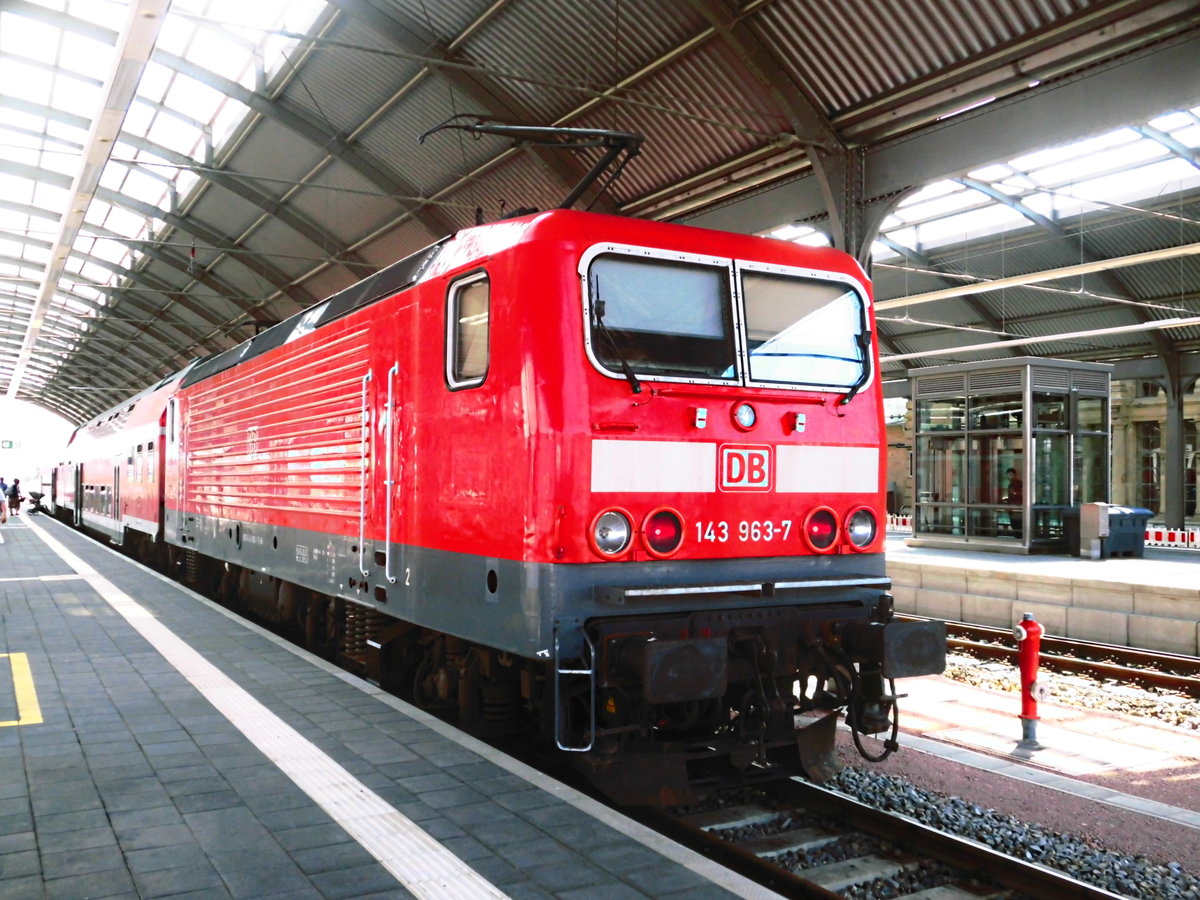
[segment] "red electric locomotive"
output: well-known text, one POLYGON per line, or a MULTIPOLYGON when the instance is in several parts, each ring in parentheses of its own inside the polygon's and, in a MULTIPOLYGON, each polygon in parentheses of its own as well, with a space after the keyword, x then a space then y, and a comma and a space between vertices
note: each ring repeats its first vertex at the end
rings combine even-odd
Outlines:
POLYGON ((169 380, 80 430, 88 438, 152 417, 156 433, 110 440, 121 462, 71 464, 56 477, 57 500, 117 540, 149 527, 186 575, 263 618, 301 628, 308 642, 423 705, 456 707, 464 724, 495 730, 534 726, 577 759, 603 790, 626 802, 684 802, 697 784, 768 775, 799 762, 819 778, 833 769, 833 730, 841 707, 857 733, 895 732, 896 709, 885 680, 942 670, 945 644, 938 625, 893 622, 883 555, 884 440, 869 288, 859 266, 845 254, 767 239, 559 209, 468 228, 169 380), (157 511, 131 511, 130 471, 157 478, 157 511), (104 514, 90 512, 107 479, 114 485, 104 514), (139 444, 159 460, 153 470, 134 466, 139 444))

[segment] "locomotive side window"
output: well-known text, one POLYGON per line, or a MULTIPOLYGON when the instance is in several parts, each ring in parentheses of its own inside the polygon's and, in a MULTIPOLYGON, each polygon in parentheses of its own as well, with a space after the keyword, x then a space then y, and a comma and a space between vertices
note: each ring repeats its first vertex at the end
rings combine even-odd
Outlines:
POLYGON ((752 382, 815 385, 848 389, 863 382, 868 364, 864 301, 855 290, 846 283, 743 270, 741 279, 750 376, 752 382))
POLYGON ((480 385, 486 377, 489 364, 490 312, 490 286, 486 273, 478 273, 452 285, 449 293, 447 315, 447 381, 452 390, 480 385))
POLYGON ((605 253, 594 258, 587 272, 590 297, 590 348, 596 361, 611 372, 620 373, 627 367, 640 374, 711 380, 736 380, 736 374, 729 272, 727 267, 605 253))

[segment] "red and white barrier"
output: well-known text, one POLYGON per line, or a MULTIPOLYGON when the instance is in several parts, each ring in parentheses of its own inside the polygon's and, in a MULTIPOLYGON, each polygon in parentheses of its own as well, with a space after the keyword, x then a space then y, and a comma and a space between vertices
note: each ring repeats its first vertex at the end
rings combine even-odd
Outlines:
POLYGON ((1144 546, 1175 549, 1193 549, 1200 550, 1200 529, 1195 528, 1171 529, 1159 525, 1149 524, 1146 529, 1144 541, 1144 546))
MULTIPOLYGON (((1150 524, 1145 531, 1144 546, 1162 548, 1200 550, 1200 528, 1193 526, 1180 529, 1169 529, 1163 526, 1150 524)), ((909 515, 888 515, 885 529, 889 532, 912 533, 913 529, 913 517, 909 515)))

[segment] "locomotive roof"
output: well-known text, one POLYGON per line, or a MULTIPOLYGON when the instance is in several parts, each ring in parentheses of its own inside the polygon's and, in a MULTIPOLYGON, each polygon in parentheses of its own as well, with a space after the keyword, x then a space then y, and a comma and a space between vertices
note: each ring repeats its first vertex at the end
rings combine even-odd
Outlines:
POLYGON ((536 235, 554 239, 569 231, 590 236, 602 231, 612 234, 613 243, 619 243, 622 235, 674 235, 679 245, 701 243, 715 254, 727 252, 710 249, 718 246, 727 248, 729 256, 748 247, 772 245, 787 255, 807 258, 810 265, 830 265, 840 271, 848 269, 866 282, 856 262, 842 252, 826 248, 805 247, 768 238, 570 210, 554 209, 469 228, 428 246, 296 314, 232 348, 200 360, 184 374, 181 385, 185 388, 285 344, 299 327, 311 331, 394 294, 426 278, 467 265, 510 246, 518 240, 536 235), (462 247, 462 253, 452 253, 454 247, 462 247), (591 223, 591 228, 579 228, 584 223, 591 223))
POLYGON ((191 385, 284 344, 302 321, 311 330, 343 317, 358 309, 391 295, 417 282, 450 238, 446 238, 400 260, 271 327, 239 345, 203 359, 184 376, 181 387, 191 385))

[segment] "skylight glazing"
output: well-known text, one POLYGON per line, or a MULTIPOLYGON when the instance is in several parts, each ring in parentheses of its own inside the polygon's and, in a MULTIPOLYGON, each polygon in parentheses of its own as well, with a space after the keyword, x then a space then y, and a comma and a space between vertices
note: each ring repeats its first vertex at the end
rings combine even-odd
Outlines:
POLYGON ((90 126, 102 110, 108 90, 106 79, 116 66, 118 33, 132 6, 124 0, 30 0, 47 12, 27 16, 0 8, 0 78, 5 100, 0 106, 0 141, 6 166, 0 172, 0 294, 9 305, 36 297, 65 218, 75 215, 81 225, 69 234, 71 247, 62 264, 63 278, 46 311, 60 310, 54 329, 88 327, 64 314, 89 315, 109 301, 105 288, 117 286, 125 268, 135 266, 142 241, 161 236, 170 212, 202 183, 202 169, 220 156, 223 143, 240 125, 250 110, 204 80, 212 72, 257 91, 288 65, 299 39, 327 7, 323 0, 173 0, 159 30, 156 48, 181 59, 195 74, 186 74, 153 60, 147 62, 122 126, 122 139, 114 140, 96 185, 109 199, 79 197, 69 188, 85 163, 90 126))
POLYGON ((1013 203, 1055 221, 1117 205, 1135 205, 1168 194, 1200 188, 1200 166, 1176 153, 1170 142, 1187 147, 1200 146, 1200 107, 1156 117, 1145 129, 1122 128, 1093 138, 1024 155, 1004 163, 991 164, 968 173, 969 180, 985 183, 1013 200, 1008 205, 956 180, 945 180, 926 186, 902 202, 884 221, 872 251, 875 261, 883 262, 900 258, 893 245, 920 253, 939 246, 972 240, 1033 224, 1013 203), (1154 139, 1155 132, 1165 135, 1166 141, 1154 139))

